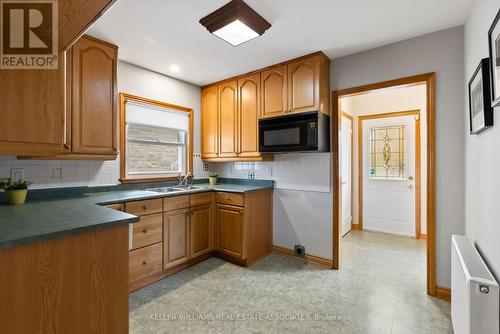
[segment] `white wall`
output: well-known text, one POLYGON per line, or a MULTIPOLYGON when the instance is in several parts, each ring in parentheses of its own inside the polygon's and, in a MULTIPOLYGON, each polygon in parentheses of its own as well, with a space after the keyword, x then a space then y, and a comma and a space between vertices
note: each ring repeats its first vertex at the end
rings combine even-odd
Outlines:
MULTIPOLYGON (((469 118, 467 86, 464 82, 462 89, 466 103, 464 119, 465 125, 462 130, 465 138, 466 182, 465 198, 466 202, 466 235, 473 241, 496 276, 497 280, 500 279, 500 223, 498 218, 500 214, 500 179, 499 175, 500 157, 500 123, 478 135, 469 135, 469 118)), ((498 0, 474 0, 468 17, 465 26, 465 82, 469 81, 480 60, 488 57, 488 30, 494 18, 500 7, 498 0)), ((495 108, 495 122, 499 121, 498 114, 500 108, 495 108)))
POLYGON ((426 164, 427 160, 426 156, 427 150, 426 146, 427 142, 426 119, 426 85, 417 85, 408 87, 400 87, 389 89, 384 89, 369 93, 341 98, 340 103, 340 110, 353 116, 353 197, 353 223, 357 225, 359 220, 358 193, 358 178, 359 174, 358 167, 358 116, 396 112, 414 110, 420 110, 421 138, 421 165, 422 169, 421 178, 421 192, 422 196, 421 203, 421 233, 426 235, 426 179, 426 164))
POLYGON ((464 228, 464 139, 464 119, 463 115, 464 103, 464 53, 463 27, 456 27, 385 46, 364 52, 336 59, 332 63, 331 76, 334 89, 340 89, 430 72, 436 72, 436 229, 437 237, 436 254, 437 285, 450 288, 451 255, 450 248, 451 234, 464 234, 464 228))
MULTIPOLYGON (((24 172, 24 177, 34 182, 31 188, 67 187, 71 186, 104 185, 119 184, 119 158, 113 161, 78 161, 40 160, 18 160, 12 156, 0 156, 0 178, 10 177, 11 168, 22 168, 24 172), (60 178, 53 177, 59 168, 62 173, 60 178)), ((192 108, 194 112, 194 138, 193 153, 200 153, 200 87, 120 61, 118 65, 117 75, 118 79, 118 91, 192 108)), ((195 176, 204 176, 205 174, 202 170, 202 162, 200 158, 193 158, 195 176)))
POLYGON ((255 179, 262 179, 275 180, 276 184, 273 199, 273 244, 284 248, 293 249, 294 245, 299 243, 305 246, 306 253, 330 259, 332 258, 332 199, 330 186, 331 166, 331 153, 302 153, 300 154, 291 154, 275 155, 274 161, 266 162, 232 163, 210 163, 210 170, 216 171, 220 176, 247 179, 249 172, 255 172, 255 179))

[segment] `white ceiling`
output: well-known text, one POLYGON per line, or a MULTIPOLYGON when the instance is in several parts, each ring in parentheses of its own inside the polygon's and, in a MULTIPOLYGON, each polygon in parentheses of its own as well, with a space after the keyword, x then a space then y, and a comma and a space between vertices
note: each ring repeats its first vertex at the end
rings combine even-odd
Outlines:
POLYGON ((90 28, 89 34, 118 45, 120 59, 197 85, 203 85, 316 51, 322 50, 332 59, 413 37, 464 24, 471 0, 245 0, 248 4, 273 25, 264 35, 239 46, 234 47, 211 34, 198 23, 199 19, 226 4, 230 0, 118 0, 116 4, 90 28))

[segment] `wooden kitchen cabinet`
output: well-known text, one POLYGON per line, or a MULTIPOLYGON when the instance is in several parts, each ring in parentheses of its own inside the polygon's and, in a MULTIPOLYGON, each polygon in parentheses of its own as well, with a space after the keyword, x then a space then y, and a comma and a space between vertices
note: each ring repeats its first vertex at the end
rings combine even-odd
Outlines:
POLYGON ((219 147, 218 156, 223 158, 232 157, 237 157, 238 133, 238 96, 237 81, 233 80, 218 85, 219 107, 219 147))
POLYGON ((239 115, 238 141, 239 145, 238 150, 238 157, 260 157, 259 147, 258 121, 261 107, 260 96, 261 90, 260 73, 247 76, 238 80, 238 117, 239 115))
POLYGON ((201 120, 201 153, 203 158, 216 158, 218 154, 218 88, 216 84, 202 89, 201 111, 202 115, 201 120))
POLYGON ((273 156, 269 154, 260 154, 259 149, 259 129, 258 120, 298 113, 317 111, 329 115, 330 111, 329 103, 330 95, 330 59, 320 51, 312 54, 267 67, 263 69, 238 76, 229 80, 211 84, 202 88, 202 159, 208 162, 253 161, 272 160, 273 156))
POLYGON ((190 251, 191 257, 194 257, 208 253, 213 250, 213 213, 212 204, 201 206, 195 208, 191 208, 190 227, 190 251))
POLYGON ((319 93, 320 84, 319 80, 320 74, 320 56, 317 56, 305 59, 288 64, 288 112, 293 113, 313 111, 318 111, 320 102, 320 91, 319 93))
POLYGON ((253 191, 242 194, 223 192, 216 193, 216 244, 215 249, 218 256, 241 265, 247 266, 252 264, 269 254, 272 250, 273 192, 272 188, 263 190, 253 191))
POLYGON ((287 64, 266 70, 261 73, 262 91, 262 109, 260 118, 264 118, 282 116, 288 111, 288 105, 287 96, 288 92, 287 83, 287 64))
POLYGON ((1 70, 0 81, 0 114, 2 118, 2 129, 0 133, 0 154, 23 156, 54 156, 69 152, 65 146, 66 142, 65 113, 65 50, 109 7, 113 4, 112 0, 68 0, 59 2, 58 13, 59 39, 57 57, 58 69, 29 69, 1 70))
POLYGON ((129 272, 128 229, 126 224, 94 230, 76 235, 62 236, 49 240, 0 250, 0 293, 2 300, 0 304, 0 332, 12 334, 37 333, 66 333, 77 334, 100 333, 128 333, 128 300, 127 277, 129 272))
POLYGON ((187 262, 190 258, 190 247, 189 243, 190 231, 189 229, 190 225, 190 219, 189 208, 167 212, 164 213, 164 217, 163 238, 164 242, 163 257, 163 269, 167 269, 174 266, 187 262))
POLYGON ((116 157, 117 151, 117 47, 89 36, 84 36, 77 41, 71 49, 71 87, 70 91, 71 101, 70 115, 71 123, 71 153, 76 154, 109 156, 116 157))
POLYGON ((238 259, 244 259, 245 257, 243 241, 244 243, 244 222, 243 215, 244 211, 243 207, 239 207, 221 204, 217 204, 217 233, 217 251, 238 259))

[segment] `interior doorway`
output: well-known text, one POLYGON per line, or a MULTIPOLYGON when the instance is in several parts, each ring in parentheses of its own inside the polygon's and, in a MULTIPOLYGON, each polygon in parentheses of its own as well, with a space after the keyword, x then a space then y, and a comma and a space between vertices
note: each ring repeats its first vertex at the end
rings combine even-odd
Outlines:
MULTIPOLYGON (((358 159, 359 163, 358 168, 358 201, 359 205, 358 222, 358 229, 364 229, 368 230, 413 237, 420 239, 422 235, 421 224, 421 205, 422 201, 421 184, 421 170, 420 161, 421 151, 420 124, 421 110, 413 110, 361 116, 358 117, 358 159)), ((409 94, 417 93, 410 90, 409 94)), ((421 100, 426 101, 423 95, 421 100)))
MULTIPOLYGON (((355 165, 359 171, 350 174, 353 182, 358 184, 354 186, 355 191, 354 198, 361 198, 352 202, 354 208, 351 229, 371 229, 389 233, 391 228, 398 234, 408 235, 417 238, 427 235, 426 276, 427 294, 436 296, 435 271, 435 197, 434 193, 435 181, 434 143, 435 133, 434 121, 435 113, 435 73, 425 74, 336 91, 332 93, 333 112, 332 133, 336 133, 340 136, 332 136, 333 176, 334 201, 333 206, 333 267, 338 270, 341 266, 342 251, 341 247, 346 215, 342 211, 348 209, 343 198, 346 193, 344 186, 345 163, 342 159, 344 134, 341 128, 345 123, 341 101, 344 98, 386 90, 420 85, 424 87, 425 97, 424 106, 425 112, 424 123, 425 133, 421 135, 421 108, 410 110, 399 110, 398 114, 378 112, 378 116, 371 114, 354 116, 354 136, 359 142, 352 146, 354 155, 360 155, 355 165), (408 144, 407 135, 413 138, 413 150, 396 153, 404 156, 403 168, 384 168, 384 135, 389 132, 395 136, 399 135, 408 144), (424 138, 425 156, 419 156, 417 147, 419 143, 417 138, 424 138), (362 204, 370 196, 375 197, 377 204, 369 207, 362 204), (397 203, 407 203, 395 207, 393 199, 399 197, 397 203), (425 179, 420 178, 422 166, 425 171, 425 179), (425 198, 425 205, 419 210, 422 198, 425 198), (368 154, 379 156, 377 161, 372 159, 368 154), (377 145, 378 152, 372 149, 370 145, 377 145), (384 224, 377 223, 376 219, 383 220, 384 224), (378 143, 374 143, 376 138, 380 139, 378 143), (419 227, 419 221, 425 222, 419 227), (386 195, 381 195, 382 189, 386 195)), ((385 157, 388 152, 386 147, 385 157)))

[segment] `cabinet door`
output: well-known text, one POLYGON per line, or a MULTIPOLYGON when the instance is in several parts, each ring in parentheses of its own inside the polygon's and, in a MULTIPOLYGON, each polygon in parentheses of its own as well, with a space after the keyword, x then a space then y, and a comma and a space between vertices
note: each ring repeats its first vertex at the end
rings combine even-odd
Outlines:
POLYGON ((320 75, 320 56, 314 56, 314 57, 294 62, 288 65, 288 103, 289 111, 293 113, 300 112, 319 111, 320 87, 319 77, 320 75))
POLYGON ((192 209, 191 213, 190 230, 191 258, 205 254, 213 250, 212 221, 212 205, 206 205, 192 209))
POLYGON ((185 262, 190 259, 189 248, 189 209, 183 209, 164 213, 163 243, 164 249, 164 257, 163 268, 166 269, 185 262))
POLYGON ((237 123, 237 81, 235 80, 218 85, 219 99, 219 157, 237 157, 237 134, 238 130, 237 123))
POLYGON ((201 136, 202 158, 212 158, 217 157, 218 153, 218 87, 215 85, 202 89, 201 114, 201 136))
POLYGON ((217 204, 217 233, 216 237, 217 243, 217 250, 223 253, 240 259, 244 259, 244 231, 243 208, 239 207, 217 204))
POLYGON ((274 117, 284 115, 287 111, 287 66, 285 65, 279 67, 264 71, 261 73, 262 91, 262 105, 261 118, 274 117))
POLYGON ((90 38, 82 37, 72 48, 72 141, 72 152, 80 154, 117 154, 117 104, 116 81, 117 59, 117 48, 90 38))
POLYGON ((238 80, 238 96, 239 132, 239 150, 238 155, 242 157, 259 157, 258 120, 260 113, 260 74, 255 74, 238 80))

